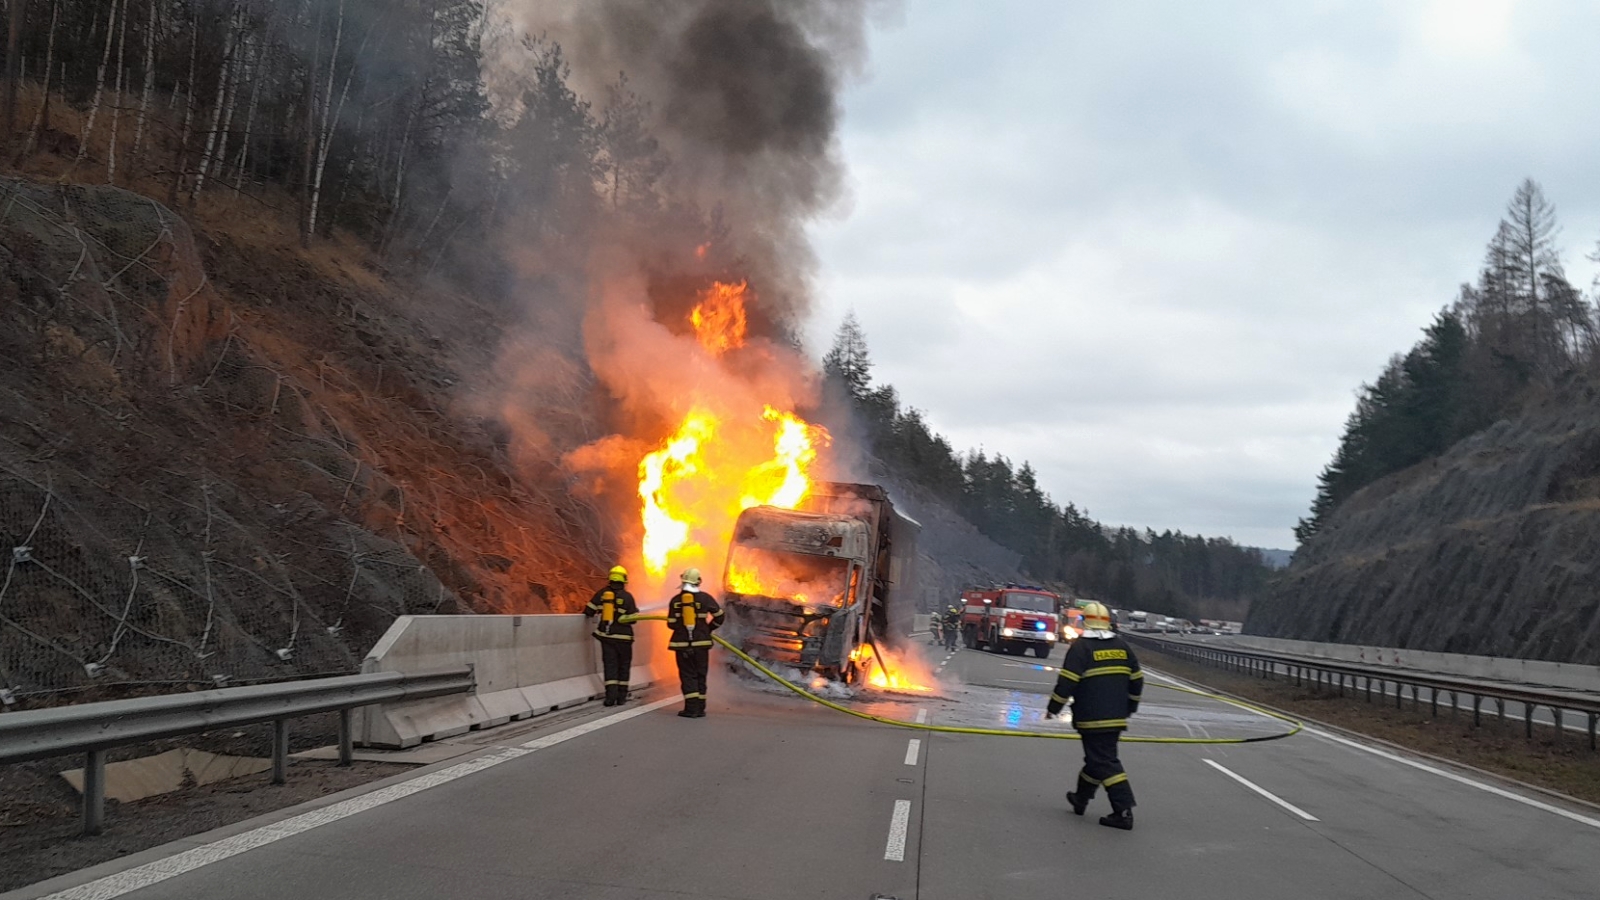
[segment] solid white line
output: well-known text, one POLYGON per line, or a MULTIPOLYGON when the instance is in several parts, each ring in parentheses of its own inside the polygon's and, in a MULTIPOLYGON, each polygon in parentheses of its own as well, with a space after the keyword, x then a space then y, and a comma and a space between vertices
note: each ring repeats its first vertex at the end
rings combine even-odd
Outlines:
POLYGON ((907 800, 897 800, 891 821, 884 859, 890 861, 903 862, 904 860, 911 801, 907 800))
POLYGON ((904 764, 908 766, 915 766, 917 763, 921 741, 918 739, 910 739, 905 757, 904 764))
POLYGON ((676 696, 592 721, 513 747, 505 747, 468 761, 230 837, 49 895, 41 900, 109 900, 202 867, 412 795, 560 743, 678 702, 676 696))
POLYGON ((1596 828, 1600 828, 1600 820, 1579 814, 1566 809, 1468 778, 1434 766, 1377 748, 1368 746, 1318 729, 1307 727, 1304 732, 1436 775, 1461 784, 1596 828))
POLYGON ((923 724, 927 723, 928 713, 926 707, 918 710, 914 721, 918 724, 923 724))
POLYGON ((1203 761, 1248 788, 1307 821, 1319 821, 1317 818, 1251 782, 1210 759, 1205 759, 1203 761))

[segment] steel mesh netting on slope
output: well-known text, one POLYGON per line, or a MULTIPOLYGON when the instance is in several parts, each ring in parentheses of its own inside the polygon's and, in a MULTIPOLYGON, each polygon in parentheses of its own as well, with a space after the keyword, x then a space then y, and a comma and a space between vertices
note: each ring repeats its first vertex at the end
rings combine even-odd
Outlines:
POLYGON ((319 497, 302 490, 253 497, 236 472, 213 472, 217 448, 204 447, 215 411, 198 400, 213 384, 227 350, 204 273, 182 220, 152 201, 114 188, 44 186, 0 178, 0 568, 0 698, 10 703, 129 685, 222 684, 351 671, 397 614, 458 610, 456 598, 408 548, 337 516, 358 479, 334 480, 319 497))

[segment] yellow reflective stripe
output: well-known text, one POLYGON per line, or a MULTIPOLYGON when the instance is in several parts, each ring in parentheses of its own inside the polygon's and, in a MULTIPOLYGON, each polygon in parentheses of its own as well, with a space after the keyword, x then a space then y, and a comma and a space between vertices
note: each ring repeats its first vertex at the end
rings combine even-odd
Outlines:
POLYGON ((1102 782, 1103 786, 1108 787, 1129 781, 1126 773, 1119 773, 1106 779, 1102 782))
POLYGON ((1075 726, 1081 730, 1086 729, 1096 729, 1127 728, 1127 719, 1109 719, 1103 720, 1075 721, 1075 726))
POLYGON ((627 680, 606 680, 603 684, 610 685, 625 685, 629 683, 627 680))
POLYGON ((1102 785, 1102 782, 1088 775, 1086 771, 1080 770, 1078 777, 1087 783, 1095 785, 1102 785))
POLYGON ((1064 705, 1070 702, 1068 698, 1063 697, 1056 693, 1051 693, 1051 700, 1064 705))
POLYGON ((1079 674, 1065 670, 1061 670, 1059 674, 1061 678, 1074 682, 1080 681, 1081 677, 1079 674))
POLYGON ((1131 675, 1132 670, 1126 666, 1101 666, 1088 669, 1082 674, 1084 678, 1107 675, 1131 675))
POLYGON ((634 636, 630 634, 602 633, 598 630, 592 633, 597 639, 630 642, 634 640, 634 636))
POLYGON ((686 699, 705 699, 707 695, 705 693, 697 692, 682 693, 682 696, 686 699))
POLYGON ((1137 680, 1144 678, 1142 670, 1140 671, 1133 671, 1129 678, 1137 680))

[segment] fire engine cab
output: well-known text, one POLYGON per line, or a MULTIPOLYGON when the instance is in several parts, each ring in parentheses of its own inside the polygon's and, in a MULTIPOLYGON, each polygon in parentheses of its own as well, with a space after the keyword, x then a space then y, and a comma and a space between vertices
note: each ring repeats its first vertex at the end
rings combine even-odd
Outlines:
POLYGON ((1008 654, 1022 654, 1031 648, 1038 658, 1047 658, 1060 638, 1060 621, 1056 613, 1061 597, 1038 586, 1007 585, 1003 587, 968 590, 963 593, 962 634, 965 646, 970 649, 984 648, 1008 654))

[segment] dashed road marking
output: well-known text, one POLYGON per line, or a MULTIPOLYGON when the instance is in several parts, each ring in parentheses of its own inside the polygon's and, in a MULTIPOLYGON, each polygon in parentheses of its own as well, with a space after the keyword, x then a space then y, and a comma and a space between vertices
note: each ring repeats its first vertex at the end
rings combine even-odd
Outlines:
POLYGON ((925 708, 918 710, 914 721, 918 724, 926 724, 928 716, 928 710, 925 708))
POLYGON ((917 764, 921 741, 918 739, 910 739, 905 757, 904 764, 908 766, 914 766, 917 764))
POLYGON ((589 733, 679 702, 676 696, 597 719, 512 747, 505 747, 461 763, 248 831, 48 895, 41 900, 110 900, 216 862, 386 804, 589 733))
POLYGON ((1292 813, 1307 821, 1315 822, 1320 820, 1310 814, 1217 763, 1210 759, 1205 759, 1204 762, 1246 787, 1292 813))
POLYGON ((892 815, 884 859, 889 861, 904 862, 905 850, 911 805, 911 800, 897 800, 892 815))

